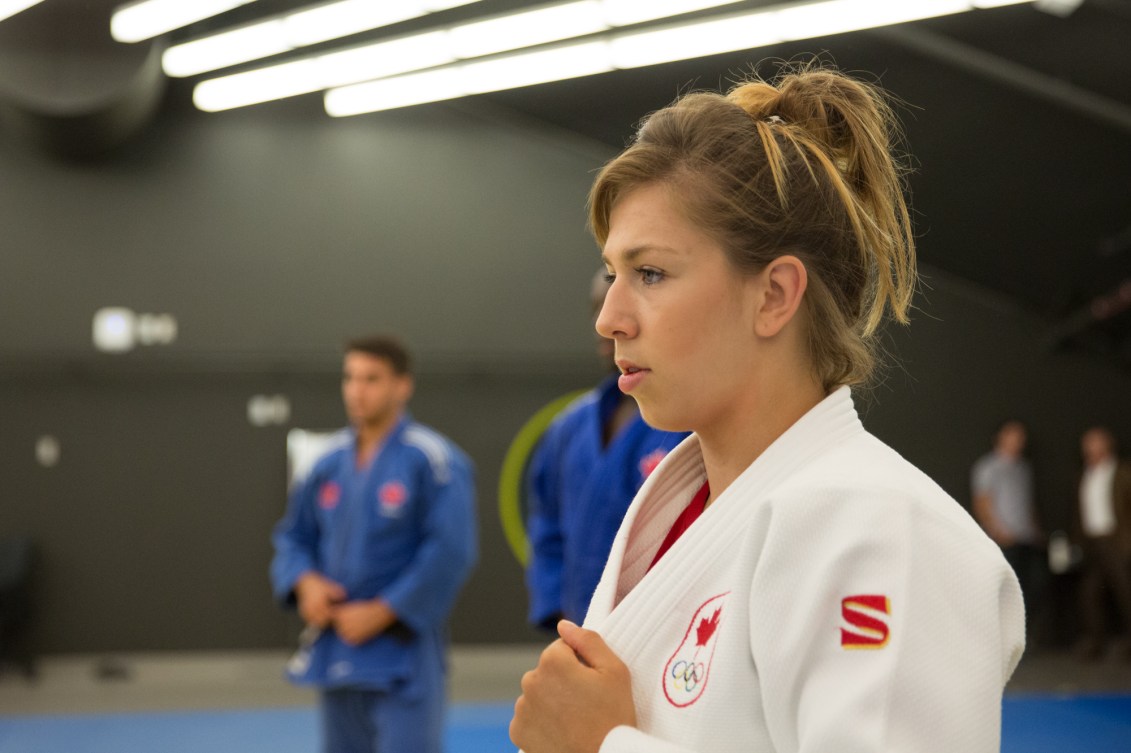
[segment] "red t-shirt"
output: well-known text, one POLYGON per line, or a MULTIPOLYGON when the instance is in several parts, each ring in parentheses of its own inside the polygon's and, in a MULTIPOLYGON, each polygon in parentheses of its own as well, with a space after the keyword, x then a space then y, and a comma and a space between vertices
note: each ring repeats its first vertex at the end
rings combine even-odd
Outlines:
POLYGON ((688 505, 676 519, 648 568, 650 570, 673 545, 684 532, 698 519, 705 509, 705 505, 710 493, 709 484, 705 482, 688 505))

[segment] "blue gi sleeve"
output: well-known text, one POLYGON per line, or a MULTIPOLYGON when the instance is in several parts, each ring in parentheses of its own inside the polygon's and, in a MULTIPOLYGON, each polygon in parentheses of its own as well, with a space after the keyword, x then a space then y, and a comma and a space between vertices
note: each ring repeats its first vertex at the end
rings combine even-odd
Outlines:
POLYGON ((287 512, 274 528, 272 539, 275 553, 270 566, 270 578, 275 599, 282 604, 291 605, 295 604, 294 584, 303 573, 318 570, 320 531, 315 510, 315 499, 317 483, 315 474, 311 473, 303 480, 295 484, 289 496, 287 512))
POLYGON ((449 459, 448 479, 438 479, 434 470, 425 463, 421 490, 425 497, 425 508, 421 541, 411 562, 380 595, 395 611, 399 620, 418 633, 441 623, 453 606, 460 589, 477 561, 477 533, 475 492, 472 466, 464 457, 453 454, 449 459))
POLYGON ((555 423, 543 437, 532 455, 525 481, 529 507, 527 527, 530 543, 530 556, 526 571, 526 581, 530 600, 528 618, 529 624, 550 628, 563 613, 562 598, 562 585, 564 562, 564 537, 560 514, 557 453, 558 443, 555 423))

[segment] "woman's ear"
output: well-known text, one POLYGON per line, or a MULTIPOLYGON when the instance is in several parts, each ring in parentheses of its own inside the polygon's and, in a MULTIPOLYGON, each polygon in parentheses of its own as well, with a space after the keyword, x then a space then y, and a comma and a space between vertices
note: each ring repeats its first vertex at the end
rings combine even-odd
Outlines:
POLYGON ((807 286, 807 271, 802 261, 795 256, 786 255, 774 259, 759 274, 762 290, 762 294, 755 320, 755 331, 758 336, 767 338, 776 336, 794 317, 800 305, 807 286))

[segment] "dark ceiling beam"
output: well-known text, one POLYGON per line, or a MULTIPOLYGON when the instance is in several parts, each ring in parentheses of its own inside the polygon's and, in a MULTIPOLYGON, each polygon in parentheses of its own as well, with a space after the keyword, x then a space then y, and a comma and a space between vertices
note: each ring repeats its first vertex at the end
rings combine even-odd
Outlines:
POLYGON ((889 27, 871 30, 867 33, 933 59, 1011 88, 1064 109, 1071 111, 1131 135, 1131 106, 1022 65, 1013 61, 936 33, 907 27, 889 27))
POLYGON ((1046 334, 1046 342, 1050 349, 1055 349, 1075 336, 1105 323, 1113 321, 1131 311, 1131 278, 1126 278, 1109 290, 1093 299, 1049 328, 1046 334))
POLYGON ((1124 0, 1088 0, 1088 4, 1090 8, 1098 9, 1119 17, 1123 21, 1131 20, 1131 4, 1124 0))

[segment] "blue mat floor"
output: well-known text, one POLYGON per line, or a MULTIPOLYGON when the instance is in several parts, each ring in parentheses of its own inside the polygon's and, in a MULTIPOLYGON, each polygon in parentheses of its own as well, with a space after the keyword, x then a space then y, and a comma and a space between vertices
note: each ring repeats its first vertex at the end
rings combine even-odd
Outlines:
MULTIPOLYGON (((314 753, 317 749, 317 721, 314 709, 290 709, 78 715, 0 716, 0 750, 4 753, 178 753, 314 753)), ((1010 696, 1004 701, 1002 753, 1131 753, 1131 695, 1060 696, 1010 696)), ((506 733, 513 705, 503 704, 459 704, 450 709, 446 733, 447 753, 497 753, 514 750, 506 733)))

